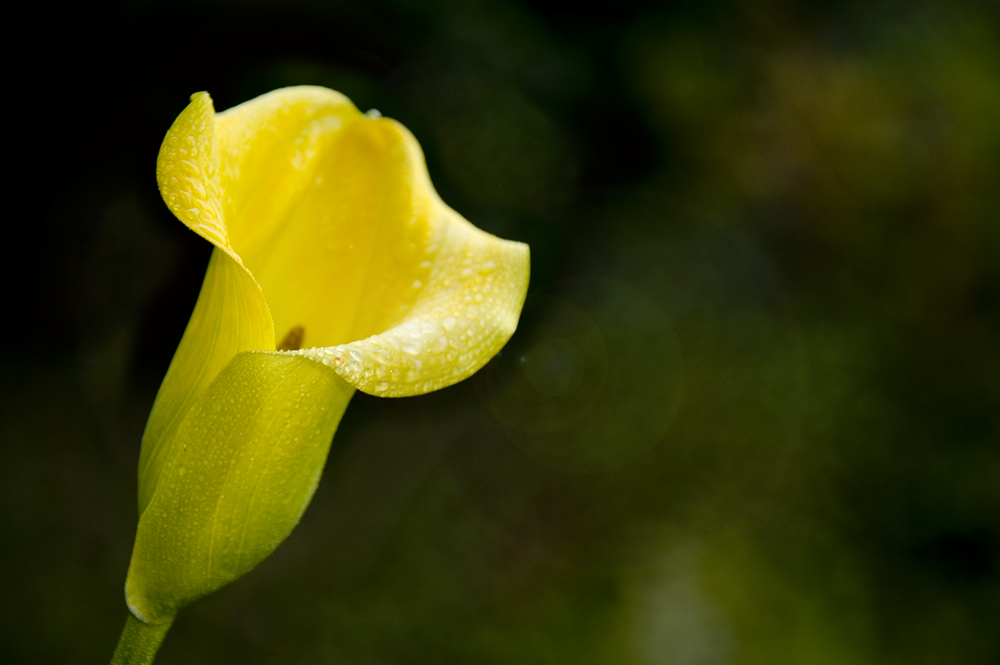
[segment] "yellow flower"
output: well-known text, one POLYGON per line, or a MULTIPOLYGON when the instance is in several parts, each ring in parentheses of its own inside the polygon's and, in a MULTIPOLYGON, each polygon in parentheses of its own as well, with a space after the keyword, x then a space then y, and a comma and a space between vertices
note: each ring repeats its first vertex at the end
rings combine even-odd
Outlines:
POLYGON ((246 573, 275 549, 295 526, 315 490, 335 430, 354 390, 392 398, 427 393, 467 378, 497 353, 515 330, 529 280, 528 246, 498 239, 474 227, 439 199, 429 179, 421 150, 413 136, 396 121, 361 114, 344 95, 321 87, 282 88, 217 115, 208 94, 197 93, 169 130, 158 157, 157 177, 164 200, 180 220, 215 246, 197 305, 156 399, 143 440, 139 469, 139 525, 125 589, 130 612, 146 624, 168 624, 181 607, 246 573))

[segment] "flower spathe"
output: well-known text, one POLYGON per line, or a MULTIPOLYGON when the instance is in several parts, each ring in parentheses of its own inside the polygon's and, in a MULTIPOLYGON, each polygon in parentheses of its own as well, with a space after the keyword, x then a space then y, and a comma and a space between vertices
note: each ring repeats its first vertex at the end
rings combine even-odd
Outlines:
POLYGON ((387 397, 416 395, 446 387, 471 375, 501 349, 515 329, 526 292, 529 272, 528 246, 496 238, 474 227, 442 202, 430 183, 420 146, 398 122, 361 114, 344 95, 320 87, 296 87, 277 90, 217 115, 206 92, 195 95, 167 133, 158 158, 157 179, 165 202, 178 219, 215 246, 195 310, 158 394, 144 435, 139 467, 139 525, 126 585, 126 599, 134 616, 150 624, 168 622, 183 605, 239 577, 265 558, 294 528, 316 488, 333 434, 354 390, 387 397))

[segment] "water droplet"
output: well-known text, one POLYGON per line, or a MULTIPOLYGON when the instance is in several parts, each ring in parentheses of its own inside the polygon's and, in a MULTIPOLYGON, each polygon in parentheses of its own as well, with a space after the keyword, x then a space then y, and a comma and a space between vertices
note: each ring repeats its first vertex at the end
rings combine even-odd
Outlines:
POLYGON ((415 355, 419 354, 422 349, 421 342, 413 340, 415 341, 408 341, 401 344, 401 349, 408 354, 415 355))
POLYGON ((452 331, 455 327, 457 323, 457 319, 453 317, 445 317, 441 323, 446 331, 452 331))
POLYGON ((481 303, 483 300, 483 296, 481 293, 477 293, 474 297, 474 301, 477 303, 481 303))
POLYGON ((349 244, 347 248, 348 253, 352 253, 356 251, 356 248, 354 244, 349 244))
POLYGON ((412 288, 418 289, 422 287, 423 283, 419 280, 415 280, 411 286, 412 286, 412 288))
POLYGON ((378 391, 384 391, 388 389, 389 385, 387 382, 384 381, 377 384, 376 389, 378 391))

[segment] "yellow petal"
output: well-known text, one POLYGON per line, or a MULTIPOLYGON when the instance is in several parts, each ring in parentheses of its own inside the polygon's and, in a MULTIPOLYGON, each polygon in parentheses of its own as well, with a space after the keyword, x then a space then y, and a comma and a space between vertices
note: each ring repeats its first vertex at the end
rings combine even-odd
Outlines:
POLYGON ((258 97, 215 116, 215 136, 220 158, 220 187, 224 194, 223 207, 229 233, 241 256, 250 266, 257 266, 264 260, 259 253, 267 252, 288 226, 288 218, 307 195, 321 165, 328 160, 327 151, 342 127, 363 118, 346 96, 329 89, 309 86, 287 88, 258 97))
POLYGON ((431 185, 419 144, 395 121, 363 116, 339 93, 317 88, 282 89, 216 116, 207 93, 196 95, 168 132, 157 163, 158 182, 169 207, 185 224, 216 245, 197 306, 159 393, 144 436, 140 465, 140 522, 125 590, 133 614, 150 624, 168 621, 183 605, 241 576, 274 550, 296 524, 315 489, 334 431, 355 387, 385 397, 417 394, 449 385, 473 373, 500 349, 514 331, 529 280, 528 247, 479 231, 441 201, 431 185), (287 351, 275 351, 275 333, 293 340, 287 351))
POLYGON ((327 367, 306 359, 274 353, 255 352, 238 354, 191 409, 178 428, 177 439, 185 444, 163 469, 162 478, 140 519, 126 585, 126 598, 132 612, 143 621, 154 624, 169 620, 181 607, 245 574, 277 547, 297 523, 317 486, 333 434, 354 390, 327 367))
POLYGON ((392 120, 362 116, 341 94, 317 87, 281 89, 218 115, 216 129, 226 201, 226 226, 232 246, 263 289, 279 336, 293 329, 304 329, 302 354, 328 364, 360 390, 382 396, 414 395, 444 387, 471 375, 499 350, 514 331, 528 283, 528 249, 524 244, 502 241, 473 227, 441 201, 430 182, 420 146, 407 130, 392 120))
POLYGON ((232 245, 261 286, 269 304, 278 336, 295 327, 303 327, 305 346, 327 346, 358 340, 380 332, 399 322, 420 293, 414 282, 426 283, 429 272, 422 250, 429 240, 426 220, 427 192, 413 187, 412 169, 393 122, 363 117, 343 96, 323 88, 282 89, 218 115, 217 122, 221 160, 227 200, 227 226, 232 245))
MULTIPOLYGON (((358 125, 359 131, 384 135, 392 160, 402 160, 401 167, 388 175, 396 179, 390 189, 410 198, 410 228, 419 228, 423 243, 412 242, 412 236, 387 234, 389 244, 411 242, 417 253, 374 272, 377 279, 395 279, 399 289, 412 278, 409 287, 417 299, 398 298, 397 322, 376 335, 358 335, 348 343, 304 349, 298 353, 333 366, 345 380, 366 393, 389 397, 416 395, 446 387, 473 374, 501 349, 515 330, 529 282, 529 250, 526 244, 503 240, 479 230, 440 200, 430 181, 419 142, 403 127, 394 121, 385 120, 358 125)), ((363 307, 377 306, 375 301, 361 300, 363 307)), ((386 322, 392 322, 392 312, 386 312, 386 322)), ((361 200, 354 205, 363 206, 368 202, 361 200)), ((373 223, 387 223, 382 217, 373 223)))
POLYGON ((422 394, 451 385, 475 373, 503 347, 515 330, 524 301, 529 279, 529 254, 527 245, 499 239, 475 228, 440 201, 434 240, 426 250, 432 265, 427 284, 401 323, 380 334, 346 344, 329 347, 304 349, 296 352, 334 367, 345 380, 366 393, 388 397, 396 397, 422 394))
POLYGON ((177 453, 182 443, 177 437, 177 428, 185 414, 235 355, 245 351, 274 349, 274 333, 267 307, 259 288, 243 267, 239 265, 225 251, 214 249, 196 306, 156 398, 143 438, 139 466, 139 514, 145 510, 164 468, 177 453))

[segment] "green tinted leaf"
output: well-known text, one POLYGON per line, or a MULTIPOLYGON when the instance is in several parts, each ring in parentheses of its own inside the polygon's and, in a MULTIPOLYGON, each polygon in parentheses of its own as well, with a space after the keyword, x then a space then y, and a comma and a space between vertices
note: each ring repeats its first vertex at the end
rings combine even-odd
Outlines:
POLYGON ((180 444, 175 441, 176 430, 189 408, 236 354, 247 350, 274 350, 274 332, 267 305, 258 287, 248 272, 223 250, 215 249, 194 311, 156 398, 143 438, 138 474, 139 514, 145 510, 163 470, 177 453, 180 444))
POLYGON ((316 489, 333 435, 354 389, 326 366, 304 358, 277 353, 242 353, 234 358, 191 409, 178 428, 176 436, 178 451, 169 461, 140 520, 126 586, 127 601, 134 614, 150 624, 167 620, 186 604, 242 576, 272 552, 296 524, 316 489))

